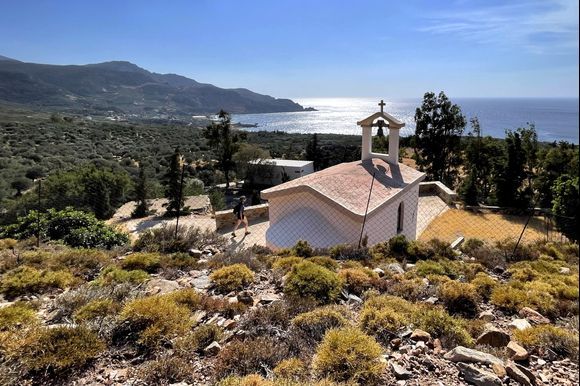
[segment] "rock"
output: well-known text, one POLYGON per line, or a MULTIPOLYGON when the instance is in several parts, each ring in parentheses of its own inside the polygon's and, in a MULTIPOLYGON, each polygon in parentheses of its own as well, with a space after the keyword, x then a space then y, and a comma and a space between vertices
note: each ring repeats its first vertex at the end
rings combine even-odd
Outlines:
POLYGON ((493 272, 499 275, 503 274, 505 271, 505 269, 501 266, 498 265, 493 268, 493 272))
POLYGON ((245 304, 246 305, 250 305, 250 306, 254 304, 254 300, 252 296, 251 292, 247 291, 241 291, 237 296, 237 300, 241 303, 245 304))
POLYGON ((390 362, 390 366, 393 373, 396 379, 401 380, 409 379, 412 375, 412 373, 406 370, 406 369, 394 362, 390 362))
POLYGON ((363 300, 359 297, 353 294, 349 294, 348 297, 348 301, 356 303, 363 303, 363 300))
POLYGON ((280 296, 276 294, 265 294, 260 297, 259 304, 267 305, 272 303, 280 300, 280 296))
POLYGON ((538 358, 537 361, 537 366, 539 367, 543 367, 547 362, 541 358, 538 358))
POLYGON ((443 349, 442 344, 439 338, 436 338, 433 342, 433 352, 436 356, 437 355, 441 353, 443 349))
POLYGON ((214 341, 204 349, 204 354, 208 356, 212 356, 216 355, 221 351, 221 347, 218 342, 214 341))
POLYGON ((502 379, 507 376, 506 370, 503 364, 497 363, 493 363, 491 366, 493 371, 498 377, 502 379))
POLYGON ((128 372, 129 368, 123 368, 121 369, 114 369, 109 371, 108 374, 109 379, 113 380, 114 381, 121 382, 127 379, 128 372))
POLYGON ((519 311, 519 315, 529 320, 533 323, 538 324, 549 324, 550 320, 538 312, 528 307, 524 307, 519 311))
POLYGON ((522 385, 527 386, 532 386, 532 383, 528 377, 517 367, 515 363, 511 362, 508 362, 508 363, 505 368, 506 368, 506 372, 508 376, 509 377, 522 385))
POLYGON ((432 296, 430 297, 424 301, 425 303, 434 305, 435 304, 439 301, 439 298, 432 296))
POLYGON ((390 263, 392 264, 388 264, 386 268, 392 273, 395 274, 404 274, 405 272, 401 265, 397 263, 390 263))
POLYGON ((396 349, 397 348, 401 345, 402 341, 401 338, 395 338, 390 341, 391 346, 396 349))
POLYGON ((490 364, 497 363, 502 364, 502 361, 494 355, 485 353, 472 349, 467 348, 462 346, 458 346, 445 354, 444 358, 453 362, 481 363, 486 364, 490 364))
POLYGON ((462 363, 458 363, 458 367, 462 374, 466 382, 473 384, 477 386, 502 386, 502 380, 492 373, 479 369, 474 366, 462 363))
POLYGON ((147 295, 163 294, 167 293, 172 292, 179 289, 180 285, 175 281, 158 278, 153 278, 147 282, 145 287, 145 291, 147 295))
POLYGON ((496 318, 492 311, 483 311, 479 314, 478 319, 488 322, 491 322, 495 320, 496 318))
POLYGON ((427 332, 420 329, 415 329, 412 334, 411 333, 410 339, 416 341, 422 341, 426 343, 430 341, 431 339, 431 335, 427 332))
POLYGON ((374 272, 380 277, 383 277, 385 275, 385 271, 380 268, 376 267, 378 268, 374 268, 373 271, 374 272))
POLYGON ((186 382, 182 381, 181 382, 175 383, 170 384, 169 386, 189 386, 191 385, 186 382))
POLYGON ((571 271, 570 268, 566 267, 561 267, 559 271, 559 273, 565 275, 569 275, 571 271))
POLYGON ((195 257, 193 258, 198 258, 202 257, 203 253, 201 250, 197 249, 190 249, 188 252, 190 256, 195 257))
POLYGON ((531 324, 526 320, 528 319, 514 319, 509 323, 508 328, 515 330, 524 330, 531 327, 531 324))
POLYGON ((506 333, 493 326, 488 326, 486 330, 476 339, 476 344, 481 345, 486 345, 494 347, 500 347, 498 348, 505 347, 510 341, 510 336, 506 333))
POLYGON ((195 324, 197 324, 199 323, 206 317, 207 313, 206 311, 200 310, 196 310, 193 315, 192 318, 195 324))
POLYGON ((204 275, 202 276, 196 277, 191 280, 191 283, 194 288, 199 289, 206 289, 210 288, 211 284, 212 284, 210 279, 208 275, 204 275))
POLYGON ((517 363, 515 363, 516 367, 524 374, 525 374, 532 384, 534 385, 537 383, 537 379, 535 375, 527 368, 517 363))
POLYGON ((511 359, 515 360, 516 361, 522 361, 528 359, 529 355, 526 349, 524 348, 514 341, 510 341, 507 346, 507 352, 511 359))

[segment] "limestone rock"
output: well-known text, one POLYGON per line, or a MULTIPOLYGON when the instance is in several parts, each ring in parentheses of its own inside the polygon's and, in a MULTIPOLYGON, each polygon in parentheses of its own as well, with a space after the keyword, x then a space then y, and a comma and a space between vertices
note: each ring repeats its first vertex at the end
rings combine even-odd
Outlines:
POLYGON ((218 342, 214 341, 204 349, 204 354, 208 356, 212 356, 216 355, 221 351, 221 347, 218 342))
POLYGON ((503 364, 497 363, 493 363, 491 366, 492 369, 495 374, 501 379, 502 379, 507 376, 506 370, 503 364))
POLYGON ((276 294, 265 294, 260 297, 259 303, 265 305, 273 303, 273 302, 278 301, 280 300, 280 296, 276 294))
POLYGON ((478 319, 488 322, 491 322, 495 320, 496 318, 492 311, 483 311, 479 314, 478 319))
POLYGON ((194 257, 195 258, 200 258, 202 256, 203 252, 201 250, 197 249, 190 249, 188 252, 190 256, 194 257))
POLYGON ((380 277, 383 277, 385 275, 385 271, 383 269, 376 267, 378 268, 374 268, 373 271, 374 272, 380 277))
POLYGON ((528 377, 517 367, 515 363, 511 362, 507 362, 509 363, 506 366, 506 371, 508 376, 515 381, 525 386, 532 386, 532 383, 528 377))
POLYGON ((406 370, 406 369, 394 362, 390 362, 391 369, 396 379, 401 380, 409 379, 412 375, 412 373, 406 370))
POLYGON ((521 361, 526 360, 529 356, 529 354, 526 349, 514 341, 510 341, 507 346, 507 351, 510 358, 516 361, 521 361))
POLYGON ((559 271, 560 274, 566 275, 570 274, 571 271, 570 268, 566 267, 561 267, 559 271))
POLYGON ((458 367, 463 375, 466 382, 473 384, 477 386, 502 386, 502 381, 497 376, 490 372, 479 369, 474 366, 462 363, 458 363, 458 367))
POLYGON ((145 287, 145 291, 148 295, 163 294, 171 292, 176 290, 180 288, 180 284, 175 281, 157 278, 153 278, 147 282, 145 287))
POLYGON ((472 349, 461 346, 457 346, 445 354, 444 358, 453 362, 481 363, 486 364, 490 364, 497 363, 502 364, 502 361, 498 358, 496 356, 472 349))
POLYGON ((192 286, 197 289, 208 289, 211 285, 212 284, 210 279, 208 275, 204 275, 192 279, 191 282, 192 286))
POLYGON ((401 265, 397 263, 390 263, 392 264, 388 264, 386 268, 392 273, 395 274, 404 274, 405 272, 401 265))
POLYGON ((533 385, 534 385, 537 383, 537 379, 535 375, 527 368, 517 363, 515 363, 516 367, 528 378, 533 385))
POLYGON ((431 335, 427 332, 420 329, 415 329, 409 338, 415 341, 422 341, 426 343, 430 341, 431 339, 431 335))
POLYGON ((531 327, 531 324, 525 319, 519 318, 521 319, 515 319, 511 322, 509 323, 508 328, 516 330, 524 330, 531 327))
POLYGON ((494 347, 500 347, 498 348, 504 347, 508 344, 510 340, 510 336, 506 333, 493 326, 489 326, 477 339, 476 343, 479 345, 486 345, 494 347))
POLYGON ((538 312, 528 307, 524 307, 519 311, 519 315, 530 320, 532 323, 539 324, 549 324, 550 320, 538 312))

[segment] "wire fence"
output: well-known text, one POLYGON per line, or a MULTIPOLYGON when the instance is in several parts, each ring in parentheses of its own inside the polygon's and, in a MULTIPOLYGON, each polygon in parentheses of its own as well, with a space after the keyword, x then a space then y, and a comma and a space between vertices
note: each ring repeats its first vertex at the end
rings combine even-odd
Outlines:
MULTIPOLYGON (((148 200, 150 214, 141 218, 133 218, 131 215, 137 203, 130 202, 111 210, 112 217, 107 221, 127 232, 135 239, 145 230, 165 225, 177 227, 183 225, 217 231, 226 238, 231 248, 242 248, 257 245, 278 249, 291 247, 301 240, 307 241, 314 248, 328 248, 338 244, 344 244, 372 246, 402 234, 409 240, 427 241, 435 239, 451 244, 470 239, 478 239, 491 244, 514 243, 516 247, 540 241, 569 241, 566 235, 576 223, 575 219, 554 216, 550 211, 536 208, 527 210, 491 207, 466 207, 441 192, 421 189, 418 183, 412 186, 396 186, 386 178, 370 174, 357 184, 333 175, 322 181, 324 187, 317 185, 315 179, 304 185, 293 181, 262 191, 263 204, 246 206, 240 214, 234 213, 234 208, 244 194, 244 189, 229 188, 229 208, 221 211, 212 210, 208 195, 181 197, 189 211, 173 217, 165 216, 165 199, 148 200)), ((64 194, 45 190, 41 181, 37 181, 33 190, 29 191, 23 205, 15 210, 0 212, 0 221, 5 224, 15 221, 17 217, 27 215, 31 210, 62 209, 75 204, 64 194)), ((92 210, 97 207, 106 212, 111 203, 107 198, 95 194, 79 209, 92 210)), ((42 234, 39 218, 37 234, 42 234)))

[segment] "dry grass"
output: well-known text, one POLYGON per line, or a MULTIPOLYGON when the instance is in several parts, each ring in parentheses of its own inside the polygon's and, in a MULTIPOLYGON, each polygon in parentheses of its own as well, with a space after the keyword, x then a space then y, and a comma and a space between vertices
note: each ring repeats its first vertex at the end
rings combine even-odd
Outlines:
MULTIPOLYGON (((468 238, 476 238, 490 242, 501 241, 506 239, 518 239, 527 220, 527 216, 511 215, 492 213, 478 213, 470 211, 457 209, 450 209, 433 220, 420 236, 420 240, 425 241, 435 238, 445 241, 451 242, 461 236, 468 238)), ((523 242, 527 243, 539 240, 545 240, 546 235, 545 224, 542 217, 533 217, 530 221, 522 239, 523 242)))

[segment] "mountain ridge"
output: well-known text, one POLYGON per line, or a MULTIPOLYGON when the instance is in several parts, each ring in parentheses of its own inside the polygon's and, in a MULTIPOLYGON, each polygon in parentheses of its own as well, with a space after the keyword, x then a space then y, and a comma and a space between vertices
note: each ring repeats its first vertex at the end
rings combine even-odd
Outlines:
POLYGON ((99 63, 80 65, 59 65, 22 62, 0 55, 0 103, 14 104, 42 109, 83 114, 96 114, 113 113, 148 117, 161 115, 179 117, 203 114, 213 114, 223 109, 231 113, 264 113, 306 111, 307 109, 289 99, 279 98, 257 93, 245 88, 221 88, 209 83, 202 83, 178 74, 162 74, 151 72, 129 61, 110 61, 99 63))

